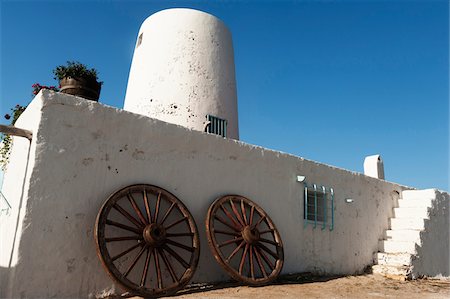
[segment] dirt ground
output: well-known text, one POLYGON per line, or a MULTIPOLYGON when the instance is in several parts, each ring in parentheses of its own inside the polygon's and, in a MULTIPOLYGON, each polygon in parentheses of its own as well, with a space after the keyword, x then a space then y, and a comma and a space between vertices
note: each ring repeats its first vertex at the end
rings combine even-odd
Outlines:
POLYGON ((394 298, 422 299, 424 298, 437 299, 450 299, 450 280, 440 280, 422 279, 411 281, 402 281, 390 279, 377 275, 370 274, 358 276, 336 277, 316 277, 306 274, 282 276, 278 281, 271 285, 262 287, 254 287, 240 286, 235 283, 223 283, 216 285, 203 285, 191 286, 185 290, 179 292, 177 296, 169 297, 172 298, 201 298, 205 299, 222 298, 240 298, 265 299, 288 298, 394 298))

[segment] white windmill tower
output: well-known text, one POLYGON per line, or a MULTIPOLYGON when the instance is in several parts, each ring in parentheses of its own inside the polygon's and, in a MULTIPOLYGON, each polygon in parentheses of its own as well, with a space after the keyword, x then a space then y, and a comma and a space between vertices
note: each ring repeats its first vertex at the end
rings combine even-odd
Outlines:
POLYGON ((232 38, 230 32, 222 21, 212 15, 192 9, 176 8, 160 11, 150 16, 143 23, 140 28, 131 66, 128 84, 125 98, 124 109, 130 111, 168 122, 181 125, 195 130, 206 131, 239 140, 235 71, 232 38))

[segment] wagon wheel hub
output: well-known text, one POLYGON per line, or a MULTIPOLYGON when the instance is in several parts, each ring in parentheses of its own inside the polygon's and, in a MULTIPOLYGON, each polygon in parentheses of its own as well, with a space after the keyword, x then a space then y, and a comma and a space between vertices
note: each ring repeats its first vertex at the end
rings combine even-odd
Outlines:
POLYGON ((143 233, 143 237, 146 243, 152 247, 157 247, 161 246, 165 243, 166 239, 166 230, 161 226, 155 223, 151 223, 144 228, 143 233))
POLYGON ((260 236, 259 232, 256 228, 252 228, 250 225, 246 225, 241 232, 242 236, 244 240, 247 244, 255 244, 260 240, 260 236))

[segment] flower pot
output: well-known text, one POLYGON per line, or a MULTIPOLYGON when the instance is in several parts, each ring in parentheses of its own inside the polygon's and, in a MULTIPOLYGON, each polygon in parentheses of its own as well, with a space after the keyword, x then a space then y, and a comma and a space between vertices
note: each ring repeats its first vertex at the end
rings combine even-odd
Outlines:
POLYGON ((60 80, 60 92, 77 96, 82 97, 89 100, 98 101, 100 93, 101 88, 101 84, 97 81, 87 80, 83 78, 66 77, 60 80))

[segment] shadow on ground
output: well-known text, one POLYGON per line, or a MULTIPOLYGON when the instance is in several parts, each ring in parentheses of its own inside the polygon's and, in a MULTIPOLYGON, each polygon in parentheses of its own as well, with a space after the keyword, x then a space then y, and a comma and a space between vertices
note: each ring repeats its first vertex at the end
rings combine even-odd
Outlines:
MULTIPOLYGON (((300 284, 318 282, 326 282, 335 279, 343 277, 344 276, 321 276, 315 275, 311 273, 300 273, 296 274, 291 274, 281 275, 273 282, 267 285, 259 286, 255 286, 251 288, 265 287, 269 285, 277 285, 300 284)), ((226 281, 206 283, 199 283, 191 284, 187 286, 183 289, 172 295, 167 295, 164 297, 173 297, 177 296, 190 294, 201 293, 206 291, 210 291, 237 287, 248 286, 242 283, 229 280, 231 281, 226 281)), ((129 293, 125 293, 120 296, 108 297, 108 299, 129 298, 136 297, 137 295, 129 293)))

